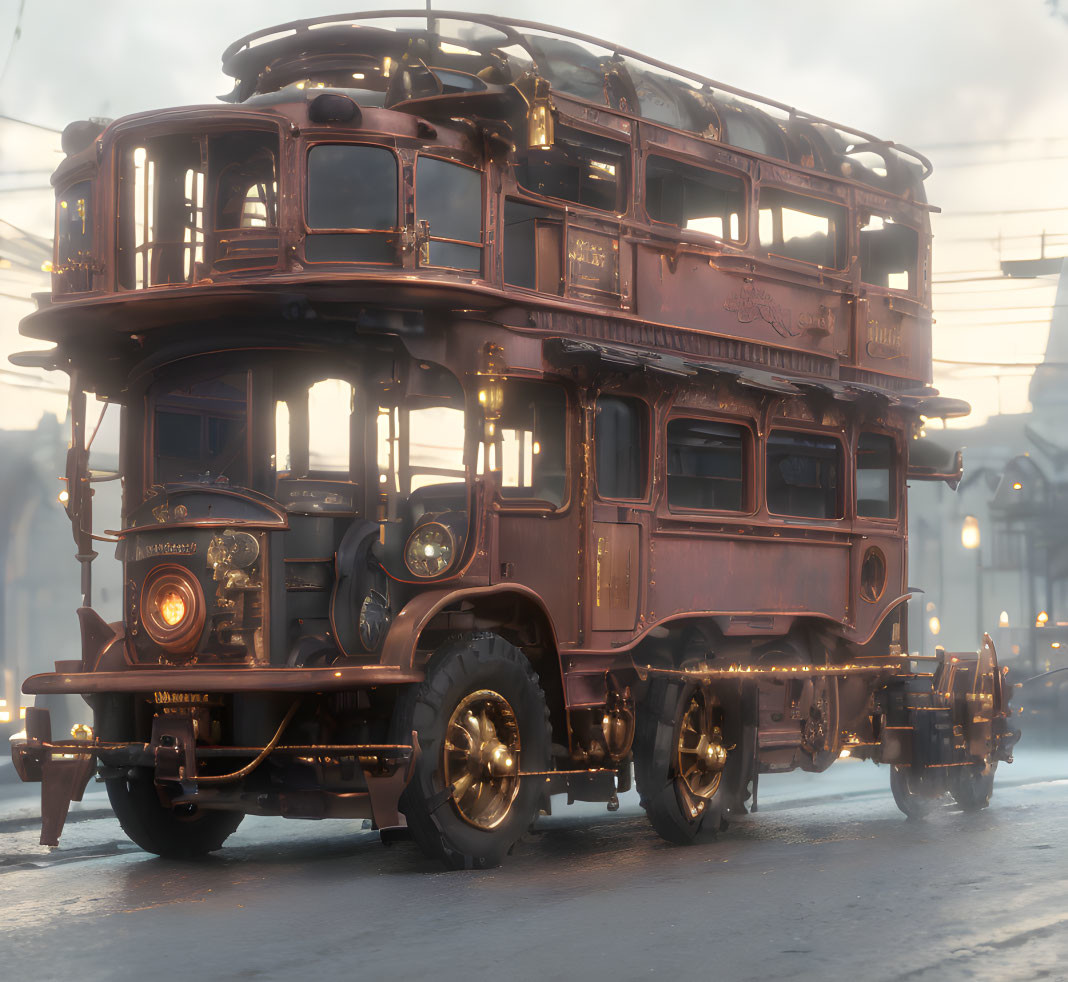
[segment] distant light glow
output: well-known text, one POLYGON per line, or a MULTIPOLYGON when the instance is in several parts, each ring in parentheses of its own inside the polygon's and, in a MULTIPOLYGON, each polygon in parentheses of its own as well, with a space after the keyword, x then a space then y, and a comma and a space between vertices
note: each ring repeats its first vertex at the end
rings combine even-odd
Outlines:
POLYGON ((978 520, 975 516, 969 515, 964 518, 961 530, 961 542, 964 549, 973 550, 980 546, 980 529, 978 520))
POLYGON ((1003 610, 999 616, 999 627, 1010 627, 1010 622, 1009 615, 1007 611, 1003 610))
POLYGON ((941 627, 940 620, 937 616, 932 616, 929 620, 928 625, 930 633, 937 636, 940 632, 941 627))

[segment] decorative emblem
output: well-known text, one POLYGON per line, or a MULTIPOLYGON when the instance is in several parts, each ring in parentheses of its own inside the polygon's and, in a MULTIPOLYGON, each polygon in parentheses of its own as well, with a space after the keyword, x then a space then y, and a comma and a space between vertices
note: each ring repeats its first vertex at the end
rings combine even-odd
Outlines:
POLYGON ((152 513, 158 523, 165 523, 169 521, 170 515, 169 503, 165 500, 161 505, 156 508, 152 509, 152 513))
POLYGON ((812 334, 827 336, 833 334, 835 329, 835 313, 824 305, 819 305, 815 313, 802 313, 797 320, 799 328, 812 334))
POLYGON ((903 334, 900 325, 882 325, 877 319, 869 319, 867 323, 867 339, 865 349, 869 357, 882 360, 895 360, 905 357, 903 334))
POLYGON ((790 312, 777 304, 767 292, 758 289, 750 282, 744 282, 739 293, 725 299, 723 306, 725 310, 736 312, 739 323, 748 324, 759 318, 766 322, 782 337, 794 337, 800 332, 792 328, 790 312))
POLYGON ((188 508, 183 504, 179 504, 174 508, 173 515, 176 520, 184 520, 188 515, 188 508))

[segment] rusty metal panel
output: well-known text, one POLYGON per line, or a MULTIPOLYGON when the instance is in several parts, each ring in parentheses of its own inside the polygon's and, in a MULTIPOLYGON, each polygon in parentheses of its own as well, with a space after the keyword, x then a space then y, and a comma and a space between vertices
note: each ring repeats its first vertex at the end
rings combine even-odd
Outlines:
POLYGON ((637 612, 640 525, 594 522, 593 527, 595 564, 592 621, 593 630, 623 631, 633 630, 637 612))
POLYGON ((785 536, 764 538, 690 534, 655 534, 650 573, 649 620, 657 620, 687 611, 818 614, 842 623, 850 619, 850 550, 846 540, 785 540, 785 536))

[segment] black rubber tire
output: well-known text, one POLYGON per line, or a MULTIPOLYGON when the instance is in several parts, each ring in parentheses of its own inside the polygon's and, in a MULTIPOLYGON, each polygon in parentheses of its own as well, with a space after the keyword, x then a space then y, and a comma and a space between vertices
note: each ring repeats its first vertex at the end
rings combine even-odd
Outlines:
POLYGON ((921 775, 916 775, 909 766, 891 765, 890 784, 892 795, 900 811, 910 820, 922 820, 936 807, 942 793, 934 794, 925 786, 925 778, 921 775))
POLYGON ((695 689, 692 685, 661 679, 650 682, 645 698, 638 708, 634 745, 634 765, 635 779, 641 802, 655 831, 666 841, 679 845, 693 844, 700 835, 710 838, 727 829, 730 810, 740 805, 745 776, 743 756, 738 750, 743 744, 739 722, 735 719, 733 729, 724 733, 726 741, 735 745, 735 751, 729 753, 720 784, 703 811, 695 817, 682 805, 675 775, 675 751, 681 719, 695 689))
POLYGON ((951 778, 949 790, 954 800, 963 811, 976 812, 988 806, 992 795, 995 774, 997 767, 997 760, 984 766, 974 765, 954 769, 956 773, 951 778))
MULTIPOLYGON (((105 784, 112 807, 126 835, 141 848, 164 858, 187 859, 205 855, 220 848, 228 837, 237 829, 244 817, 241 812, 201 810, 193 806, 181 806, 176 809, 169 808, 160 801, 152 777, 147 773, 143 776, 108 779, 105 784)), ((98 697, 95 705, 94 720, 96 733, 103 741, 123 741, 135 739, 133 699, 117 695, 98 697)))
POLYGON ((120 778, 106 780, 106 789, 113 808, 125 833, 133 842, 146 851, 170 859, 189 859, 205 855, 221 848, 225 840, 237 829, 244 817, 241 812, 202 810, 194 806, 165 807, 160 800, 151 778, 120 778))
POLYGON ((414 841, 428 857, 436 858, 452 869, 480 869, 498 866, 517 840, 530 828, 541 804, 542 788, 537 780, 523 780, 506 818, 492 830, 478 828, 461 818, 444 786, 442 761, 445 732, 451 715, 464 697, 481 689, 489 689, 505 697, 515 714, 521 747, 520 770, 544 771, 550 768, 551 738, 548 709, 536 673, 523 653, 497 635, 481 634, 458 638, 440 647, 427 664, 425 681, 404 690, 398 698, 392 725, 393 742, 407 743, 413 730, 418 734, 421 752, 411 779, 399 802, 414 841))

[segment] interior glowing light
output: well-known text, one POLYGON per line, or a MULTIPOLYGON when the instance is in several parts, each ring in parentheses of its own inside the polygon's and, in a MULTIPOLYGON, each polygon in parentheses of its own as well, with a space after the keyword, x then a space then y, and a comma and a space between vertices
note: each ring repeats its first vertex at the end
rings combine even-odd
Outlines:
POLYGON ((1058 649, 1062 646, 1060 642, 1052 642, 1051 644, 1051 648, 1054 649, 1058 649))
POLYGON ((177 590, 165 590, 157 600, 157 606, 161 617, 168 626, 173 627, 179 624, 184 618, 186 614, 186 603, 177 590))
POLYGON ((937 635, 940 633, 940 620, 937 616, 933 616, 929 620, 928 625, 931 635, 937 635))
POLYGON ((352 73, 352 78, 357 80, 361 80, 365 79, 365 73, 352 73))
POLYGON ((0 710, 0 723, 9 723, 11 720, 11 713, 7 710, 0 710))
POLYGON ((27 707, 22 705, 19 709, 19 720, 25 720, 26 716, 27 707))
POLYGON ((540 454, 540 444, 538 441, 534 441, 532 448, 532 454, 536 455, 540 454))
POLYGON ((1014 490, 1021 490, 1023 485, 1019 482, 1014 482, 1012 486, 1013 491, 1014 490))
POLYGON ((1047 611, 1041 611, 1037 616, 1035 621, 1036 627, 1044 627, 1048 621, 1049 617, 1047 611))
POLYGON ((1007 611, 1003 610, 999 616, 999 627, 1010 627, 1010 620, 1009 615, 1007 611))
POLYGON ((380 474, 379 480, 380 484, 386 484, 388 479, 387 475, 383 473, 384 474, 380 474))
POLYGON ((65 505, 69 502, 69 492, 65 489, 57 494, 57 499, 60 504, 65 505))
POLYGON ((53 263, 50 261, 44 261, 41 265, 41 272, 51 273, 53 270, 53 263))
POLYGON ((847 748, 843 748, 840 753, 840 758, 849 758, 851 755, 851 751, 847 748))

